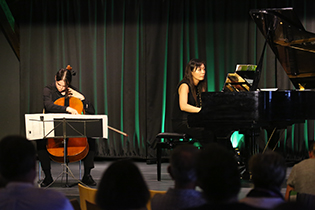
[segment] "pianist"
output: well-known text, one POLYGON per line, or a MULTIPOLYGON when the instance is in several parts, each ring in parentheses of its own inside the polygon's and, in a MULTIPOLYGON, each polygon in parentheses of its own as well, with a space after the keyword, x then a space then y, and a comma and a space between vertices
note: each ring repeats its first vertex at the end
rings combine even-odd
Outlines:
POLYGON ((201 93, 206 91, 207 87, 205 62, 197 59, 190 60, 185 69, 184 77, 178 84, 174 99, 174 103, 172 115, 172 121, 173 131, 179 133, 184 133, 197 140, 202 144, 207 143, 214 140, 214 135, 209 131, 205 131, 204 128, 193 128, 189 127, 187 121, 187 117, 189 113, 197 113, 200 111, 202 106, 201 93))
MULTIPOLYGON (((64 97, 67 95, 73 96, 80 99, 82 101, 85 113, 90 114, 94 114, 94 109, 93 105, 88 102, 84 95, 71 85, 72 77, 74 74, 70 69, 66 69, 62 68, 57 72, 55 76, 55 80, 52 84, 48 85, 44 88, 43 95, 43 101, 46 114, 47 113, 59 113, 80 114, 74 109, 69 106, 62 106, 53 103, 58 99, 64 97)), ((48 151, 46 150, 47 139, 36 140, 37 145, 37 149, 38 157, 45 175, 45 177, 41 185, 42 187, 46 187, 50 185, 53 181, 51 173, 51 165, 48 151)), ((97 185, 90 174, 92 168, 94 168, 95 140, 88 138, 89 150, 87 156, 83 159, 84 163, 84 175, 82 181, 85 184, 91 186, 97 185)))

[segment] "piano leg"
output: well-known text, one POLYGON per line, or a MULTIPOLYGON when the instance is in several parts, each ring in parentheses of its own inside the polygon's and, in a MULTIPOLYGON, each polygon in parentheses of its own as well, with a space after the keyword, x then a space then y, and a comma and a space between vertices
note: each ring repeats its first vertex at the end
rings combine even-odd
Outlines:
POLYGON ((234 153, 235 152, 230 139, 231 139, 231 135, 235 132, 228 129, 218 129, 214 131, 213 130, 214 138, 215 138, 214 142, 219 144, 226 148, 234 153))
MULTIPOLYGON (((244 165, 247 156, 248 156, 249 158, 249 154, 247 155, 248 151, 249 151, 246 147, 246 146, 242 148, 237 148, 238 150, 236 151, 233 147, 231 141, 231 135, 235 132, 228 129, 224 129, 220 128, 222 129, 217 129, 215 132, 216 137, 216 141, 217 143, 222 145, 233 153, 235 157, 236 162, 237 161, 240 173, 240 177, 243 179, 245 179, 245 177, 243 177, 247 174, 244 172, 247 172, 245 164, 244 165)), ((246 138, 244 139, 248 139, 250 138, 246 138)), ((245 143, 245 145, 249 145, 247 144, 245 143)))
POLYGON ((241 132, 244 134, 245 145, 245 149, 243 152, 244 162, 244 166, 245 166, 241 171, 240 173, 241 179, 248 180, 250 179, 250 175, 248 166, 248 162, 250 158, 250 157, 259 152, 259 150, 256 139, 258 138, 260 133, 260 129, 254 128, 247 130, 245 132, 241 132))
POLYGON ((230 151, 234 153, 235 153, 235 151, 230 140, 230 135, 228 138, 224 137, 216 137, 216 141, 215 142, 221 145, 226 148, 230 151))
POLYGON ((260 128, 251 128, 253 129, 240 130, 239 133, 244 134, 245 146, 245 148, 241 149, 240 152, 241 159, 242 160, 243 158, 244 162, 244 166, 240 163, 243 161, 238 161, 240 158, 239 156, 234 149, 231 143, 230 138, 234 131, 233 131, 226 129, 218 129, 214 132, 216 136, 216 142, 222 145, 232 151, 235 155, 236 161, 240 162, 239 167, 240 175, 241 179, 248 180, 250 179, 250 176, 248 168, 248 161, 252 155, 253 155, 259 152, 259 149, 256 140, 259 137, 260 133, 260 128))

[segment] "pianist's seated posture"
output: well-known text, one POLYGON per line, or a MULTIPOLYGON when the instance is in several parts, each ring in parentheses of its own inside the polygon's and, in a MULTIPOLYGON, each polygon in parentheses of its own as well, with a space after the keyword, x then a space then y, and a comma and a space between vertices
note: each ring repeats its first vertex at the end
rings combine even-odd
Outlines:
POLYGON ((177 90, 174 96, 174 103, 172 115, 172 121, 173 131, 179 133, 184 133, 188 135, 201 143, 202 145, 208 143, 215 141, 215 135, 210 131, 200 127, 189 127, 187 120, 188 114, 193 113, 198 113, 201 109, 202 106, 201 93, 206 91, 207 87, 206 74, 206 66, 204 61, 197 59, 191 59, 185 68, 185 72, 184 77, 179 83, 176 90, 177 90))

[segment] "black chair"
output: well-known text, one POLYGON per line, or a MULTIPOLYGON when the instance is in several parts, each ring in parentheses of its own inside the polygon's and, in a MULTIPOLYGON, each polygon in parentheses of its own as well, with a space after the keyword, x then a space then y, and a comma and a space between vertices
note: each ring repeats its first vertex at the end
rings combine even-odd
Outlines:
POLYGON ((174 146, 181 144, 186 144, 191 142, 189 141, 190 137, 187 134, 177 133, 163 132, 165 133, 161 133, 157 134, 155 139, 156 143, 156 149, 157 169, 157 180, 160 181, 161 179, 161 165, 162 153, 162 149, 172 149, 176 147, 174 146), (164 140, 162 143, 161 139, 165 139, 164 140))

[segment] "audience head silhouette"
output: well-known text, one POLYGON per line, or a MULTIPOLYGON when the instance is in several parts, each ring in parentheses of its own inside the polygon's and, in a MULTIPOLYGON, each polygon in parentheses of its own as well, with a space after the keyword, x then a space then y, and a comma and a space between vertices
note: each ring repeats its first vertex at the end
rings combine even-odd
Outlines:
POLYGON ((252 179, 255 186, 255 188, 270 189, 275 189, 279 190, 285 178, 286 174, 286 170, 285 159, 279 154, 275 152, 271 151, 268 151, 264 153, 257 154, 251 157, 249 161, 249 171, 250 171, 252 175, 252 179))
POLYGON ((51 210, 74 210, 68 198, 63 193, 50 189, 39 188, 34 186, 34 181, 36 177, 36 154, 35 147, 32 142, 21 136, 12 135, 3 138, 0 142, 0 173, 8 182, 6 186, 0 189, 0 210, 36 210, 40 209, 51 210))
MULTIPOLYGON (((187 144, 185 145, 181 145, 176 147, 173 151, 170 158, 170 166, 168 167, 168 171, 171 176, 175 181, 175 187, 186 187, 192 183, 195 183, 197 179, 195 167, 197 155, 199 151, 197 148, 192 145, 187 144)), ((195 185, 193 185, 194 189, 195 185)))
POLYGON ((141 209, 146 208, 146 205, 150 197, 150 193, 143 177, 140 171, 136 165, 130 160, 118 160, 110 165, 106 170, 103 175, 100 182, 96 196, 96 203, 101 209, 108 210, 112 210, 141 209))
POLYGON ((238 168, 236 161, 232 152, 228 151, 227 149, 220 145, 214 143, 210 143, 203 149, 198 157, 196 167, 198 182, 198 184, 202 189, 207 200, 212 203, 227 203, 237 201, 237 196, 240 190, 240 180, 238 168))
POLYGON ((23 137, 15 135, 11 135, 3 138, 0 142, 0 172, 3 177, 8 181, 18 181, 29 182, 33 183, 36 176, 36 151, 34 145, 30 141, 23 137))

